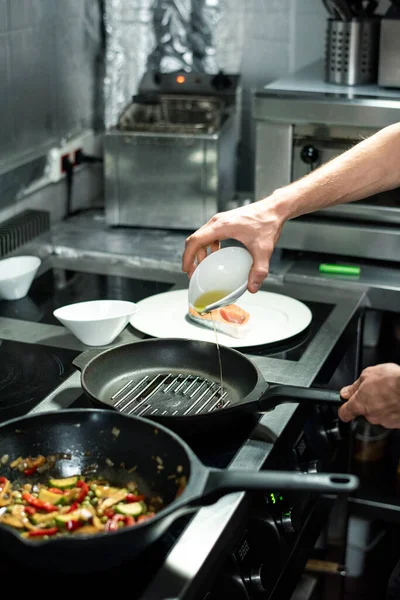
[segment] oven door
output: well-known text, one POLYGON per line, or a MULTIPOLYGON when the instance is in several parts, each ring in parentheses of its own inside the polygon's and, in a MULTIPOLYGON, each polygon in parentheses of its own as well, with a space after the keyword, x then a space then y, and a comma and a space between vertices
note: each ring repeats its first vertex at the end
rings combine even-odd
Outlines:
MULTIPOLYGON (((296 126, 293 131, 292 166, 291 180, 295 181, 344 152, 356 144, 367 135, 371 135, 371 131, 367 132, 355 131, 351 128, 345 127, 327 130, 318 131, 318 128, 296 126)), ((319 214, 327 213, 334 217, 343 218, 350 220, 394 224, 400 224, 400 188, 368 197, 367 199, 352 203, 336 206, 319 211, 319 214)))

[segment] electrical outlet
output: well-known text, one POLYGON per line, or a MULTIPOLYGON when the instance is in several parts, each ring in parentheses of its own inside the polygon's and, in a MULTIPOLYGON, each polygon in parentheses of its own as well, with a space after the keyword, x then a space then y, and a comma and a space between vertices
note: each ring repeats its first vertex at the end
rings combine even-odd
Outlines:
POLYGON ((72 164, 76 164, 76 154, 79 150, 88 155, 97 156, 102 156, 102 137, 89 130, 76 137, 69 140, 66 143, 59 147, 51 149, 48 155, 48 170, 49 180, 54 183, 58 182, 65 177, 64 159, 68 157, 72 164))

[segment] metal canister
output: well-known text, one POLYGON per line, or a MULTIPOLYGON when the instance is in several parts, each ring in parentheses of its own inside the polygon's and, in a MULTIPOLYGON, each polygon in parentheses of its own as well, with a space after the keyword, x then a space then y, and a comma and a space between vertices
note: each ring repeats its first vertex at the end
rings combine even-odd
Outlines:
POLYGON ((376 83, 378 74, 380 25, 380 21, 377 17, 365 19, 354 19, 347 21, 332 19, 328 19, 326 37, 325 76, 326 82, 344 85, 356 85, 372 83, 376 83))

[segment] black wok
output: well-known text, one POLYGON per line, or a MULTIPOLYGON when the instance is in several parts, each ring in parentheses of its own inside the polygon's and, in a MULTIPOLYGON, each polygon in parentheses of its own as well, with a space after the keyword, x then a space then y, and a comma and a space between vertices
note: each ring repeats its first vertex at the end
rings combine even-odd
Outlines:
POLYGON ((339 393, 322 389, 268 384, 255 364, 241 353, 225 346, 220 346, 220 354, 225 397, 215 393, 220 383, 220 369, 217 347, 214 343, 180 339, 153 339, 118 346, 103 351, 91 350, 78 356, 73 362, 81 371, 81 384, 84 391, 96 404, 116 409, 127 414, 147 417, 165 425, 180 433, 184 431, 208 430, 214 425, 218 427, 249 414, 268 412, 281 403, 294 402, 309 404, 323 403, 336 407, 343 403, 339 393), (200 387, 202 381, 212 382, 214 386, 207 392, 207 386, 200 387), (192 376, 199 378, 194 385, 192 376), (190 387, 189 393, 183 393, 190 387))
MULTIPOLYGON (((188 446, 173 432, 148 420, 126 416, 113 410, 91 409, 74 409, 40 414, 14 419, 0 425, 0 455, 9 454, 10 461, 18 457, 71 453, 71 459, 60 459, 51 476, 64 477, 82 473, 90 465, 97 464, 96 475, 106 477, 116 485, 123 485, 134 479, 145 494, 160 495, 165 505, 152 519, 138 525, 113 532, 34 540, 23 538, 13 529, 0 524, 0 546, 7 549, 7 553, 24 564, 67 572, 89 572, 115 566, 138 555, 163 534, 175 519, 232 491, 255 490, 305 490, 318 493, 348 494, 358 487, 358 479, 353 476, 338 474, 306 474, 286 472, 256 472, 207 469, 197 458, 188 446), (177 497, 177 490, 181 483, 171 476, 186 477, 187 484, 183 492, 177 497), (135 473, 128 473, 128 468, 137 466, 135 473), (112 467, 106 459, 112 460, 112 467), (163 469, 159 468, 161 458, 163 469)), ((22 474, 6 466, 0 468, 1 475, 16 480, 22 474)))

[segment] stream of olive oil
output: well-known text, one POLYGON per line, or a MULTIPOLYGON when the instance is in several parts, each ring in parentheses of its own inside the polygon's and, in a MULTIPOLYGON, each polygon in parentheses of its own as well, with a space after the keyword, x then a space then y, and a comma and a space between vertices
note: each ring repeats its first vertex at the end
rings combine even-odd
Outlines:
POLYGON ((211 312, 211 318, 213 322, 213 325, 216 342, 219 365, 221 391, 220 393, 222 394, 224 389, 223 386, 223 378, 222 367, 221 354, 219 345, 217 329, 216 328, 216 324, 212 314, 211 312))
MULTIPOLYGON (((200 313, 209 305, 219 301, 231 292, 216 290, 215 291, 207 292, 201 295, 196 301, 194 305, 195 310, 200 313)), ((223 378, 222 367, 221 354, 219 345, 218 336, 216 324, 211 311, 211 319, 213 323, 213 327, 216 341, 217 352, 218 356, 219 368, 221 391, 221 395, 223 392, 223 378)))

